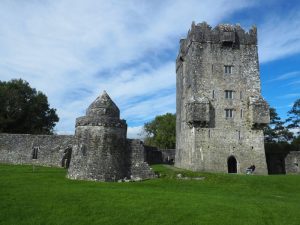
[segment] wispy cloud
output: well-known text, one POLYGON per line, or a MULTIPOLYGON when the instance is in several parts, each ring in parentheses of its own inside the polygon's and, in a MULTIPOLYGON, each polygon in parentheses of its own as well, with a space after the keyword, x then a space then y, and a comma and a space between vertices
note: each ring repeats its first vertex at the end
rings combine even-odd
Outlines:
POLYGON ((259 40, 259 49, 260 63, 268 62, 298 53, 300 52, 300 13, 298 9, 293 10, 295 11, 285 12, 284 16, 280 16, 266 13, 265 16, 266 17, 265 22, 260 25, 258 30, 259 40))
POLYGON ((300 71, 292 71, 294 72, 290 72, 286 73, 276 76, 277 77, 268 81, 270 82, 276 81, 280 81, 287 80, 293 78, 299 78, 300 76, 300 71))
POLYGON ((296 93, 291 93, 282 95, 277 97, 279 99, 284 99, 295 98, 296 96, 296 98, 300 97, 300 92, 296 93))
POLYGON ((290 86, 295 85, 299 85, 300 84, 300 80, 295 80, 287 84, 290 86))

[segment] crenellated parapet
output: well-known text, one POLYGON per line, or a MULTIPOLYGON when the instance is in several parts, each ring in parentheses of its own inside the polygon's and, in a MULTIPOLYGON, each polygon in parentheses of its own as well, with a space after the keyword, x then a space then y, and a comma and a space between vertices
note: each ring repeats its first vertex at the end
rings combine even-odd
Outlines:
POLYGON ((180 40, 180 49, 177 61, 180 60, 182 61, 189 47, 192 42, 204 43, 219 44, 225 47, 230 47, 237 48, 241 45, 257 45, 257 30, 256 26, 252 26, 252 27, 248 32, 243 29, 239 24, 234 25, 226 24, 220 24, 213 28, 205 22, 200 23, 196 24, 193 22, 189 31, 186 38, 180 40))

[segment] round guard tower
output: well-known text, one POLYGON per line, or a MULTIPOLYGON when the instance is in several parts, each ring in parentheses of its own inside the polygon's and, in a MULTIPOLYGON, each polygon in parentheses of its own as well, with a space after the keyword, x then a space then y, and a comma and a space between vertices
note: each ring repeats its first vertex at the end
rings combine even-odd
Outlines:
POLYGON ((127 125, 125 120, 120 120, 120 112, 118 108, 105 91, 87 108, 86 116, 80 117, 76 119, 75 143, 70 167, 68 171, 68 178, 73 179, 78 179, 104 181, 116 181, 125 177, 128 170, 126 160, 126 139, 127 125))
POLYGON ((264 147, 263 127, 269 123, 269 106, 261 95, 261 91, 257 45, 257 32, 255 27, 246 32, 238 25, 221 24, 213 29, 206 23, 193 24, 188 33, 187 38, 180 41, 180 49, 176 63, 177 84, 176 115, 176 149, 175 166, 196 171, 206 171, 236 173, 245 173, 246 168, 255 165, 255 173, 262 174, 267 174, 267 168, 264 147))

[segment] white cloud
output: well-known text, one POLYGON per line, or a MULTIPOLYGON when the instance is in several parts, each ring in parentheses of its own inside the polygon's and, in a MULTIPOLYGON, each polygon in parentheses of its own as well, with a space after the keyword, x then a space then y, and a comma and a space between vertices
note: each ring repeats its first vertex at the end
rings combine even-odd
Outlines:
POLYGON ((143 126, 137 126, 135 127, 128 127, 127 132, 127 137, 133 139, 143 139, 143 133, 142 135, 143 126))
POLYGON ((299 11, 295 11, 291 12, 287 12, 282 16, 274 15, 270 15, 266 14, 266 22, 258 27, 259 43, 259 53, 261 63, 267 62, 285 57, 300 52, 300 15, 299 11))
POLYGON ((26 80, 34 87, 42 91, 48 96, 51 107, 57 108, 60 120, 56 131, 67 133, 74 131, 75 118, 84 114, 85 109, 105 88, 120 107, 122 116, 132 126, 138 126, 145 121, 153 118, 158 114, 175 111, 175 60, 179 39, 185 36, 192 20, 200 22, 205 20, 214 25, 239 10, 254 5, 258 1, 232 1, 229 5, 227 0, 212 1, 208 0, 202 1, 193 0, 187 1, 174 0, 164 1, 140 1, 136 0, 120 1, 101 1, 91 0, 83 1, 66 0, 62 1, 0 1, 0 68, 1 80, 7 80, 20 77, 26 80))

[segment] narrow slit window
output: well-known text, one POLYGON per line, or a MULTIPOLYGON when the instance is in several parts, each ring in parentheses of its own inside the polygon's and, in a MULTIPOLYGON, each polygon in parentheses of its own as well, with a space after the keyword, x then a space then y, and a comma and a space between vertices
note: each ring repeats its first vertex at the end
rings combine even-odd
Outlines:
POLYGON ((33 147, 32 158, 33 159, 37 159, 38 155, 38 152, 39 148, 37 147, 33 147))
POLYGON ((243 118, 243 109, 241 109, 240 112, 240 117, 243 118))
POLYGON ((208 132, 208 136, 210 139, 211 135, 211 132, 209 128, 208 132))
POLYGON ((240 97, 241 101, 243 98, 243 93, 244 92, 240 91, 240 97))
POLYGON ((214 100, 215 96, 215 90, 213 90, 212 93, 212 97, 214 100))
POLYGON ((239 141, 241 138, 241 133, 242 132, 238 131, 238 137, 239 141))

